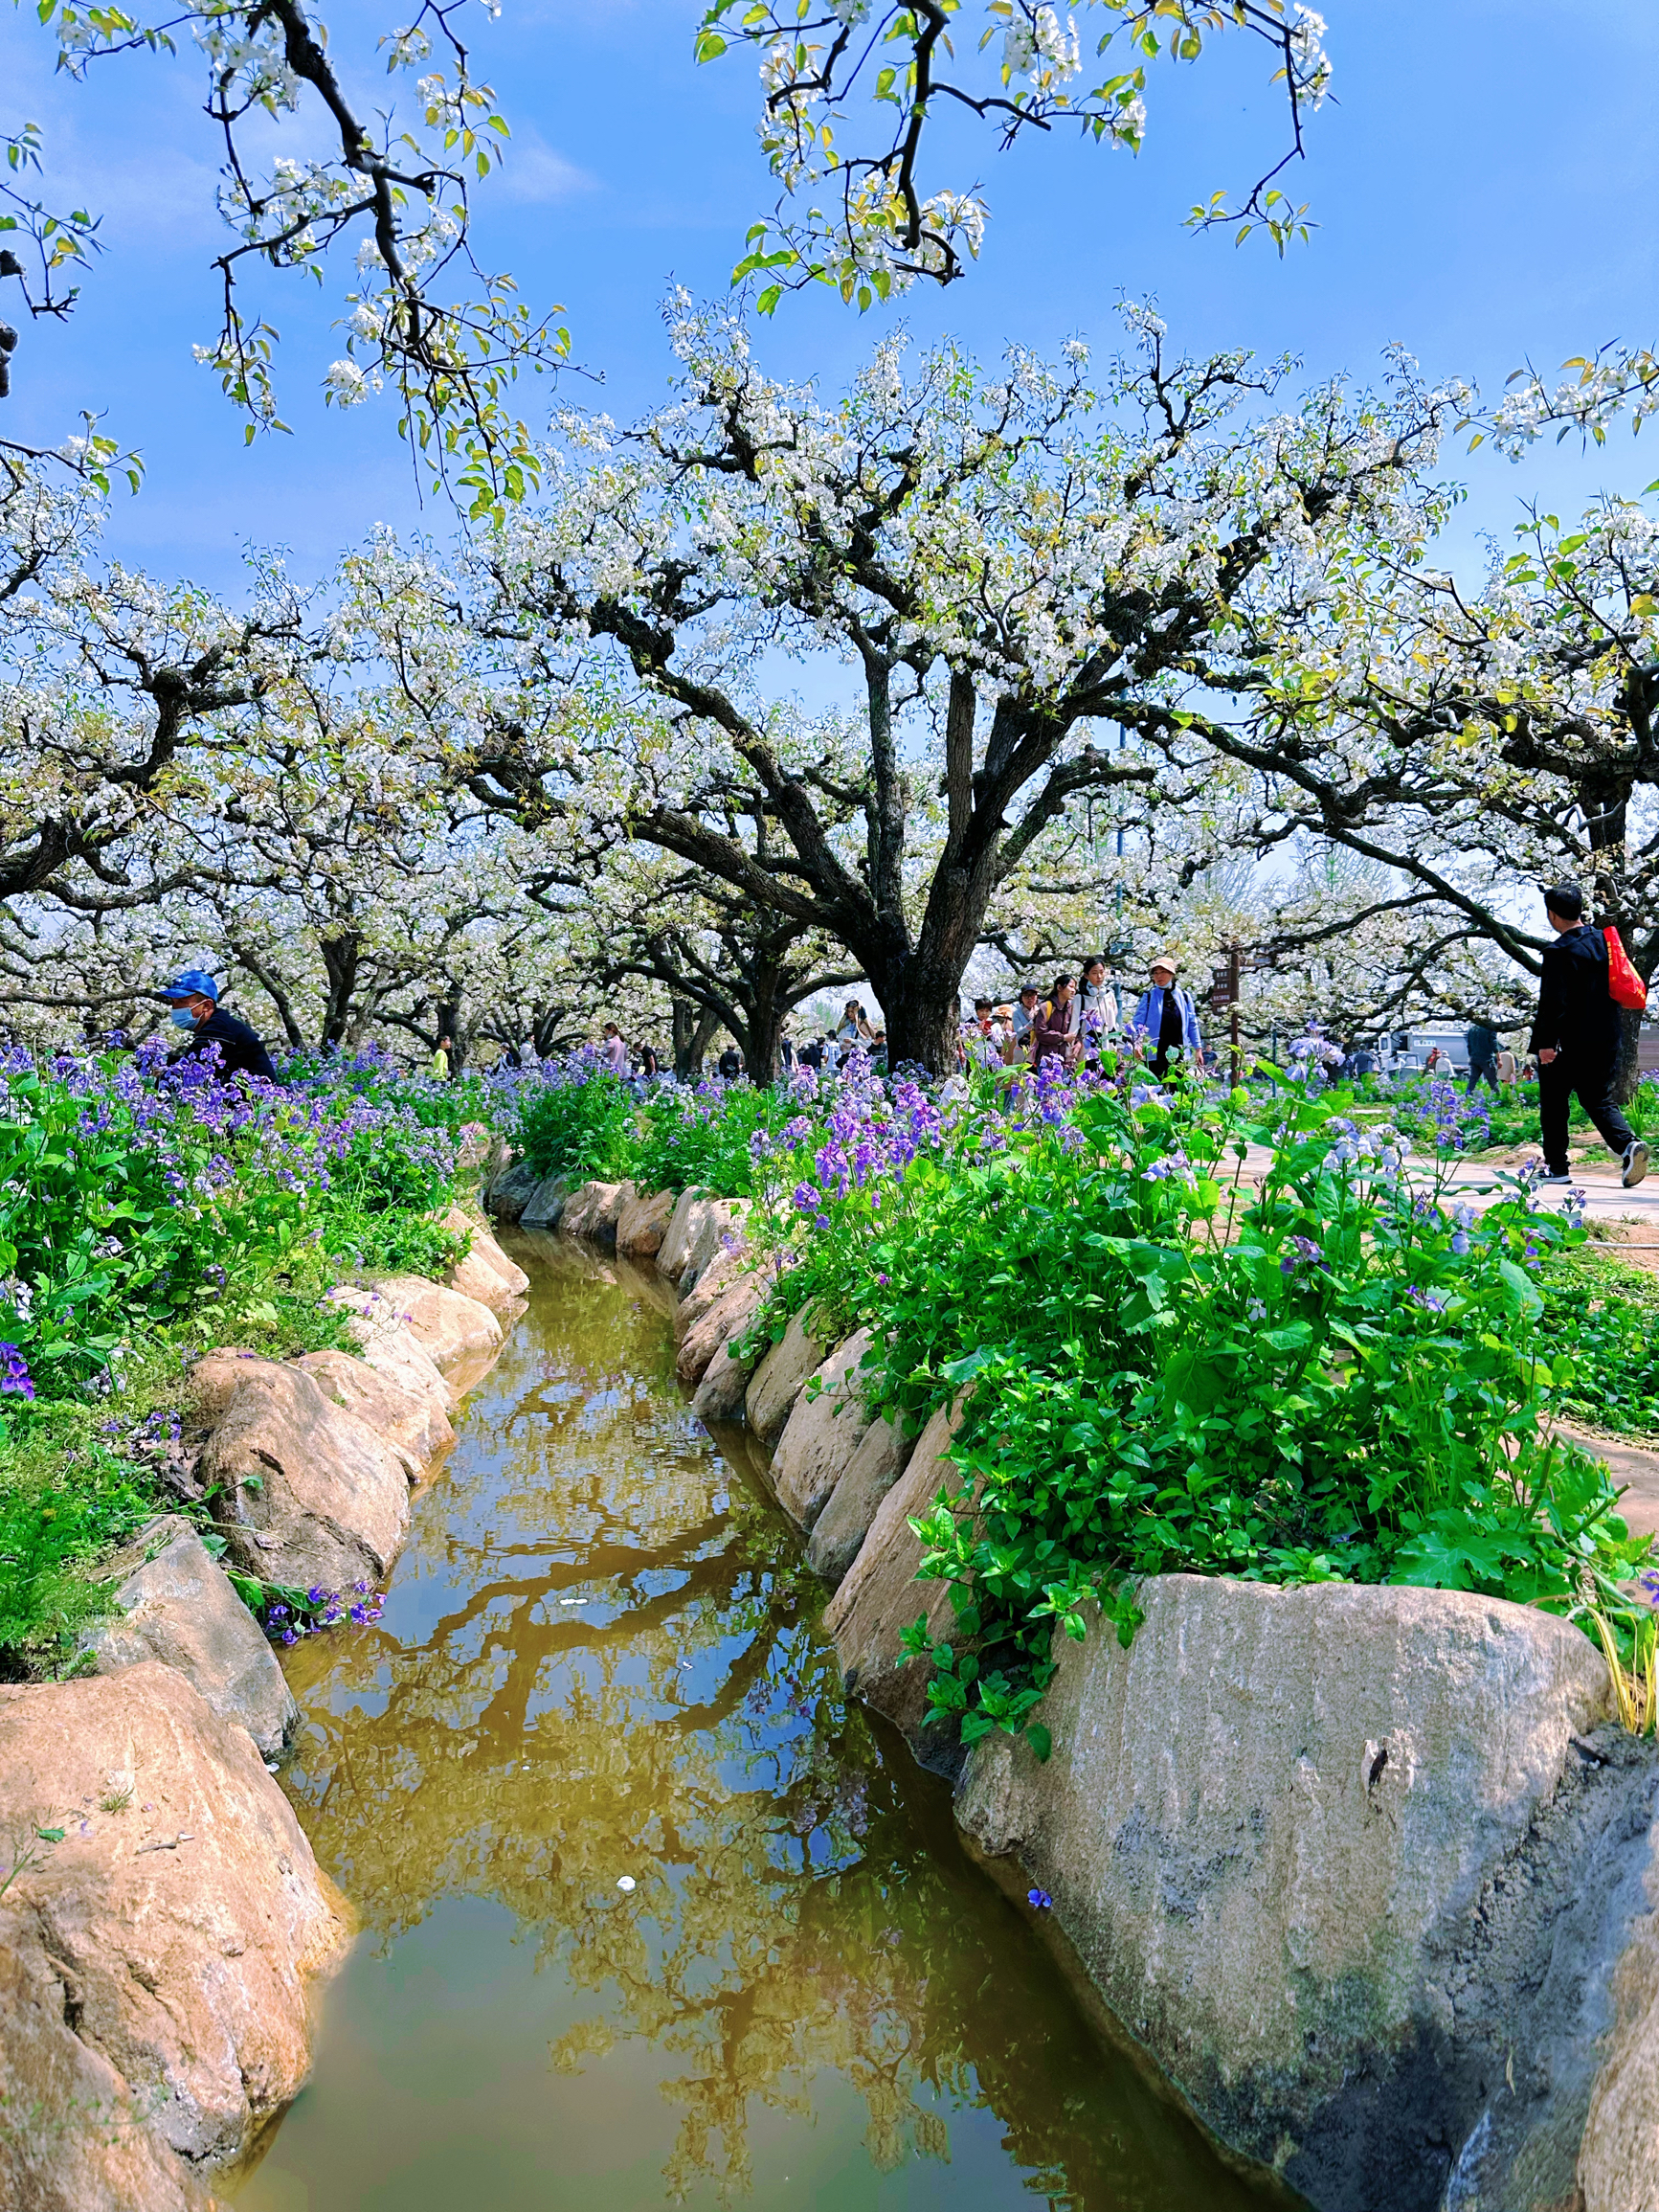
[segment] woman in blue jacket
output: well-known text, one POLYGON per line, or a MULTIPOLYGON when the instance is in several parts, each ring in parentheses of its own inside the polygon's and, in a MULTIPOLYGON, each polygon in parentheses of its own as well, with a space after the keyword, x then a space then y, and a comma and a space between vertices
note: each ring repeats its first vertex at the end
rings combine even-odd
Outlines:
POLYGON ((1171 955, 1159 955, 1151 965, 1152 986, 1139 999, 1131 1027, 1153 1045, 1152 1071, 1160 1081, 1168 1077, 1171 1054, 1199 1070, 1203 1063, 1201 1038, 1191 994, 1176 984, 1177 963, 1171 955))

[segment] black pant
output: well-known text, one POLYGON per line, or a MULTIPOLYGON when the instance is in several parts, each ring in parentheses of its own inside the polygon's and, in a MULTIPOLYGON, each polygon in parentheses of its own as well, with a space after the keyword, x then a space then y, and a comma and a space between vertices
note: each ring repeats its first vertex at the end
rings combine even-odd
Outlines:
POLYGON ((1553 1174, 1568 1170, 1568 1127, 1571 1099, 1575 1094, 1604 1141, 1622 1157, 1634 1140, 1634 1132, 1610 1094, 1616 1064, 1612 1055, 1603 1060, 1592 1060, 1559 1051, 1552 1062, 1540 1065, 1538 1073, 1541 1133, 1547 1169, 1553 1174))
POLYGON ((1489 1081, 1494 1093, 1500 1093, 1495 1061, 1485 1061, 1478 1063, 1471 1063, 1465 1095, 1470 1095, 1482 1080, 1489 1081))

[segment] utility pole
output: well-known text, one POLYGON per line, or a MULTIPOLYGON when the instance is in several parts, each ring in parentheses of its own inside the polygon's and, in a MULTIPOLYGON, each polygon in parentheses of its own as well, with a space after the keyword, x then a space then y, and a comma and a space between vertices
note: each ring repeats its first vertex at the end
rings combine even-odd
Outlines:
POLYGON ((1228 982, 1230 1001, 1231 1080, 1234 1087, 1238 1087, 1242 1080, 1241 1025, 1240 1004, 1242 987, 1242 962, 1240 947, 1236 940, 1229 948, 1228 966, 1228 982))

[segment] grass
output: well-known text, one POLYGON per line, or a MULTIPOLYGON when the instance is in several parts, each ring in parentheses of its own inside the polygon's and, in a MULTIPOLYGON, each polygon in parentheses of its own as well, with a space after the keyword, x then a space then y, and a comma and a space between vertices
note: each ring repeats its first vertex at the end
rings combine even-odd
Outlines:
MULTIPOLYGON (((295 1246, 282 1268, 235 1285, 171 1330, 136 1332, 106 1395, 38 1400, 0 1447, 0 1679, 59 1678, 78 1670, 85 1633, 112 1608, 112 1592, 99 1581, 99 1564, 160 1512, 176 1512, 210 1532, 212 1505, 188 1500, 167 1484, 168 1455, 188 1411, 189 1369, 206 1350, 229 1343, 279 1361, 325 1346, 354 1350, 345 1311, 325 1299, 344 1270, 317 1245, 295 1246)), ((460 1245, 433 1220, 384 1216, 379 1241, 387 1248, 340 1255, 367 1267, 422 1259, 441 1273, 460 1245)))
POLYGON ((1619 1258, 1607 1247, 1592 1242, 1548 1257, 1539 1277, 1549 1328, 1574 1359, 1573 1380, 1558 1393, 1560 1406, 1603 1430, 1631 1434, 1659 1433, 1659 1275, 1619 1258))

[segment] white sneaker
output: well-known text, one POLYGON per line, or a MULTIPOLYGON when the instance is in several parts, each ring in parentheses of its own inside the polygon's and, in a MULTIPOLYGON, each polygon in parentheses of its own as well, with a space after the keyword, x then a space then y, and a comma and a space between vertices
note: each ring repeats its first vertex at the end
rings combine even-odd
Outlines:
POLYGON ((1632 1188, 1644 1180, 1648 1171, 1649 1155, 1647 1143, 1638 1138, 1632 1143, 1624 1157, 1623 1187, 1632 1188))

